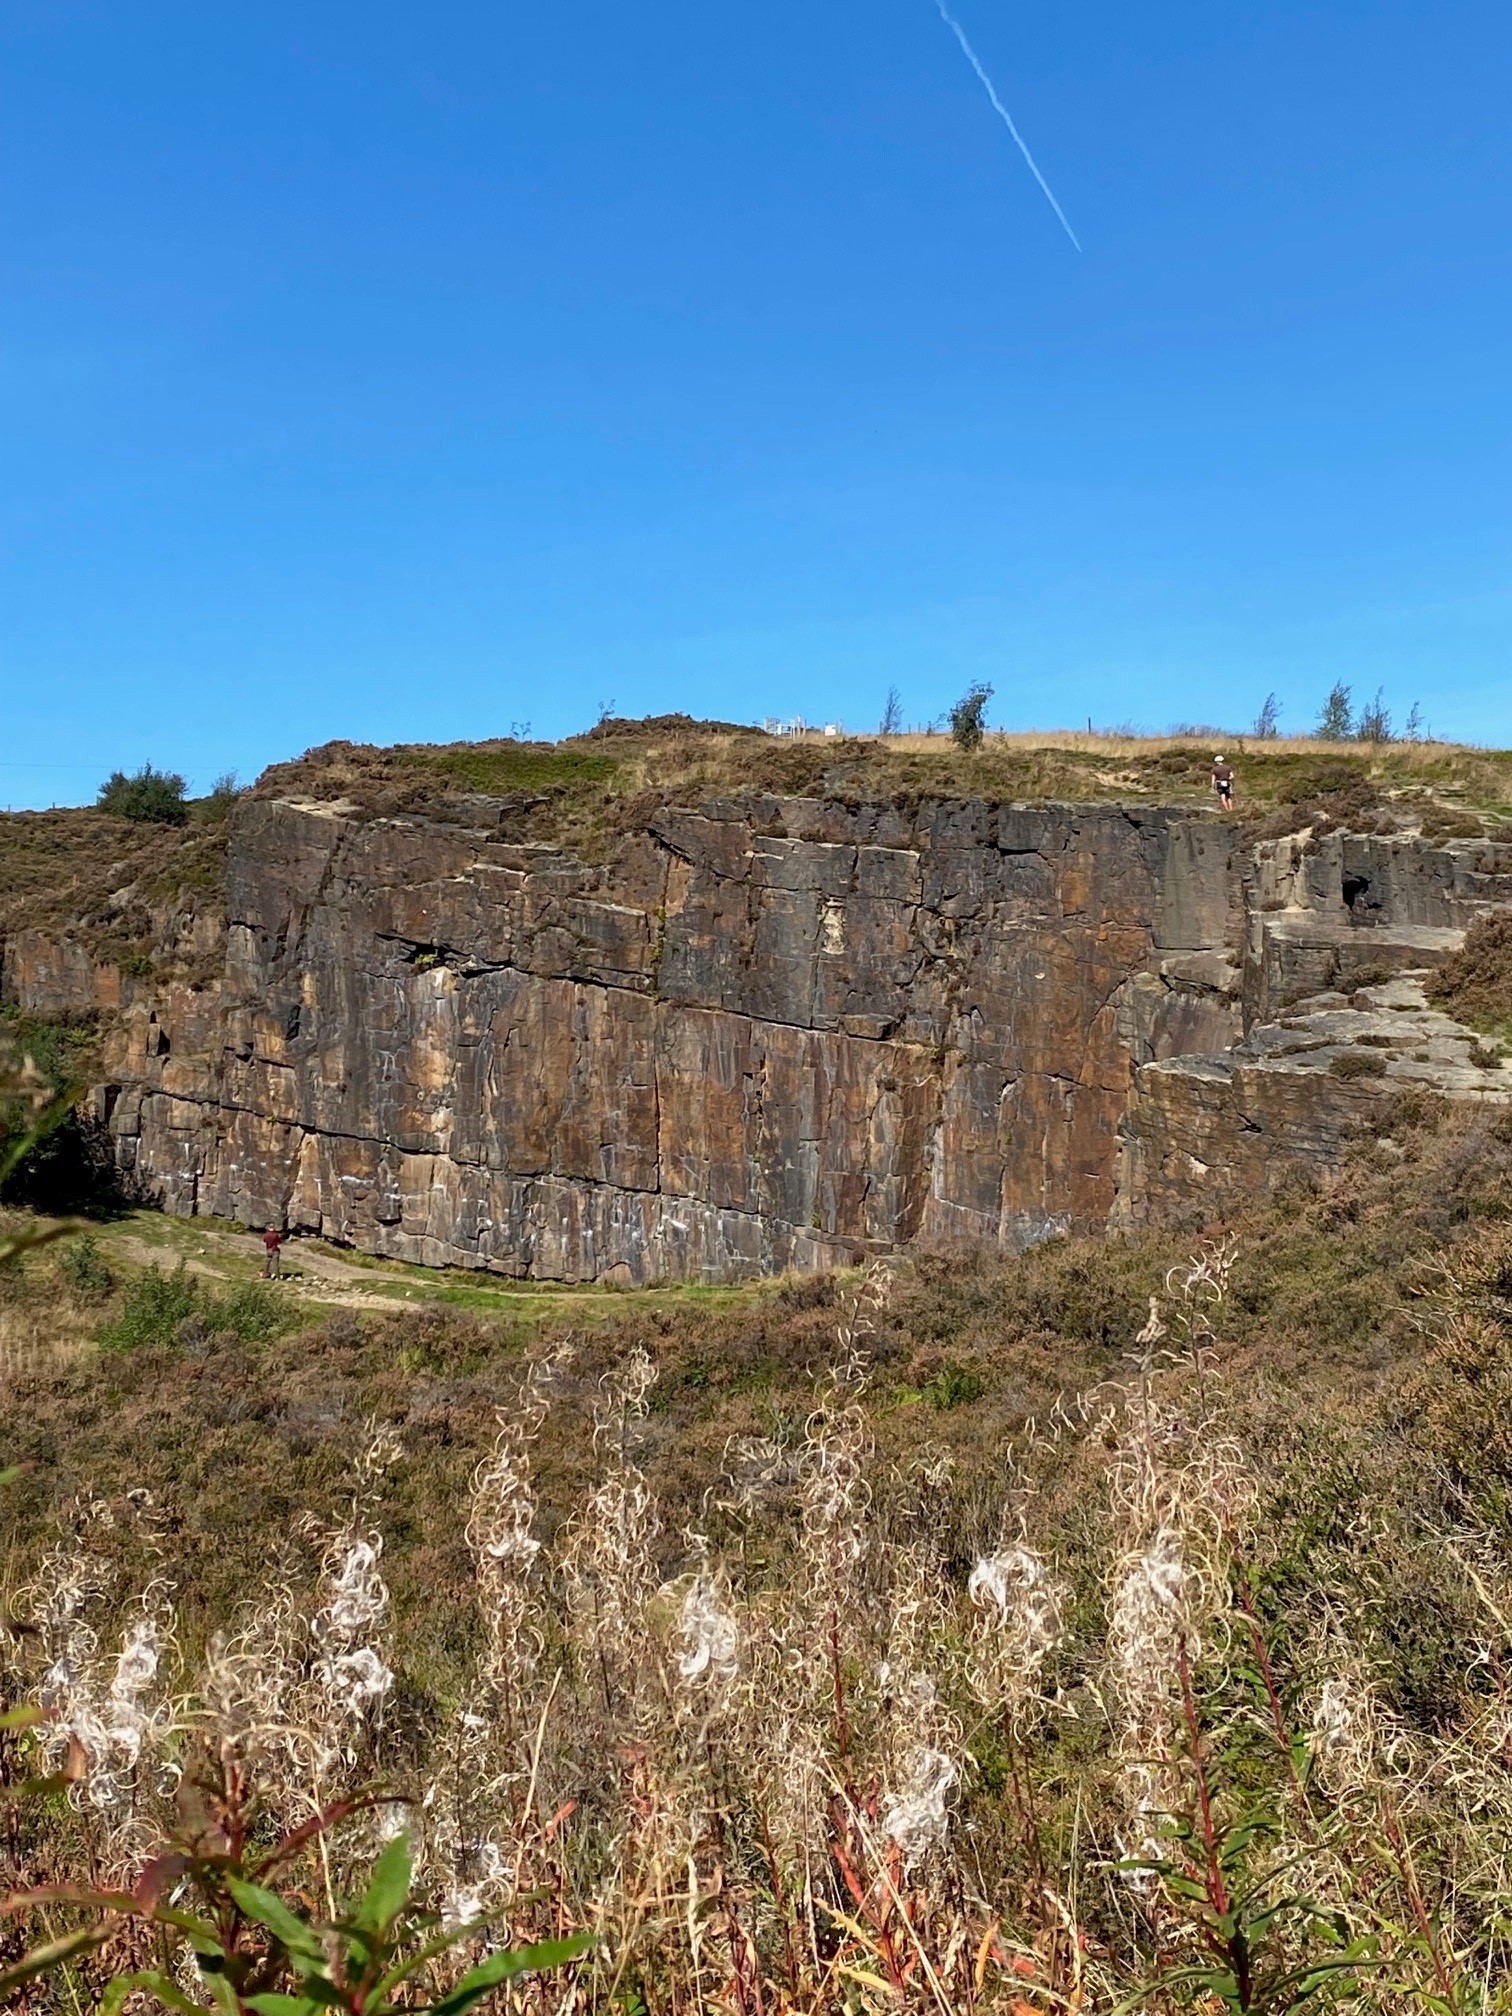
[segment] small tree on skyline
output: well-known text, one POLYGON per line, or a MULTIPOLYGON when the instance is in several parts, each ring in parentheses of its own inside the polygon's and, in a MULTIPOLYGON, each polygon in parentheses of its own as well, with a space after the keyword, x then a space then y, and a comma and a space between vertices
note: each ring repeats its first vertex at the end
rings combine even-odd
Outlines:
POLYGON ((1253 733, 1255 739, 1263 741, 1276 740, 1279 734, 1278 723, 1282 709, 1276 694, 1272 691, 1266 698, 1254 722, 1253 733))
POLYGON ((990 683, 974 682, 965 695, 949 710, 950 735, 958 747, 967 751, 978 749, 983 739, 985 707, 995 691, 990 683))
POLYGON ((894 685, 888 689, 884 711, 879 728, 879 735, 885 737, 898 734, 902 726, 901 701, 898 687, 894 685))
POLYGON ((1316 728, 1317 738, 1329 741, 1340 741, 1349 739, 1353 732, 1353 713, 1350 687, 1342 682, 1336 682, 1328 694, 1316 728))
POLYGON ((1389 742, 1392 738, 1392 717, 1384 702, 1384 689, 1379 687, 1374 699, 1362 709, 1355 730, 1357 739, 1374 743, 1389 742))

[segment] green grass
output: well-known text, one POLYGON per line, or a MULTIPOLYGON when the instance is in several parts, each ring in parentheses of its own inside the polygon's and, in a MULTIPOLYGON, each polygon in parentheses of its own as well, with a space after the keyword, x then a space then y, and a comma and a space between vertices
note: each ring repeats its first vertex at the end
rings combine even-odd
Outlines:
MULTIPOLYGON (((721 1284, 682 1282, 637 1291, 614 1284, 580 1284, 517 1280, 480 1271, 440 1270, 365 1254, 319 1239, 293 1239, 284 1246, 283 1271, 292 1308, 341 1307, 353 1293, 392 1303, 396 1311, 433 1307, 499 1318, 532 1331, 562 1318, 582 1327, 612 1324, 628 1306, 643 1310, 715 1310, 748 1305, 781 1293, 781 1283, 721 1284), (305 1252, 342 1263, 343 1278, 331 1280, 300 1262, 305 1252)), ((116 1213, 91 1233, 99 1263, 124 1280, 133 1270, 125 1246, 148 1247, 171 1269, 186 1265, 211 1269, 221 1283, 257 1282, 264 1258, 259 1238, 242 1226, 209 1217, 183 1218, 142 1208, 116 1213)))
POLYGON ((103 1350, 120 1354, 149 1349, 162 1352, 197 1343, 206 1337, 227 1336, 243 1344, 263 1344, 299 1326, 299 1317, 280 1297, 272 1284, 249 1279, 217 1293, 182 1263, 171 1274, 149 1267, 127 1283, 117 1312, 101 1325, 97 1336, 103 1350))
POLYGON ((590 782, 597 783, 612 778, 618 767, 614 760, 570 747, 504 742, 416 752, 418 760, 437 775, 472 792, 497 795, 523 791, 551 791, 590 782))

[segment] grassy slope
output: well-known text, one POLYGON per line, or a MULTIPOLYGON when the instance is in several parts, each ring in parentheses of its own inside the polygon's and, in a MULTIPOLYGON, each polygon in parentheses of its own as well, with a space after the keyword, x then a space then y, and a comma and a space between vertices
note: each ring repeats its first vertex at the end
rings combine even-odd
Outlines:
MULTIPOLYGON (((1336 1183, 1223 1226, 1050 1244, 1014 1262, 945 1254, 913 1260, 866 1341, 874 1366, 865 1419, 877 1449, 862 1477, 877 1588, 861 1589, 848 1686, 863 1715, 869 1783, 893 1738, 866 1698, 891 1606, 913 1600, 907 1564, 924 1522, 959 1611, 971 1565, 1017 1533, 1055 1567, 1063 1628, 1022 1745, 979 1716, 962 1721, 970 1761, 956 1796, 960 1855, 1024 1942, 1061 1907, 1038 1908, 1037 1858, 1074 1898, 1088 1957, 1118 1988, 1087 2007, 1110 2008, 1159 1958, 1108 1869, 1127 1815, 1108 1677, 1119 1670, 1108 1616, 1119 1541, 1109 1483, 1132 1434, 1109 1395, 1128 1390, 1152 1294, 1178 1319, 1169 1273, 1206 1238, 1238 1242, 1228 1299, 1214 1314, 1218 1381, 1155 1371, 1157 1405, 1193 1408, 1205 1383, 1222 1467, 1253 1485, 1244 1568, 1288 1728, 1309 1728, 1322 1673, 1342 1658, 1367 1677, 1414 1842, 1412 1886, 1366 1816, 1342 1835, 1324 1783, 1274 1851, 1306 1850, 1305 1881, 1387 1921, 1404 1969, 1413 1958, 1405 1888, 1425 1894, 1472 1977, 1508 1978, 1495 1901, 1504 1860, 1502 1677, 1511 1661, 1512 1427, 1512 1119, 1454 1121, 1404 1106, 1387 1143, 1364 1143, 1336 1183), (1035 1787, 1024 1819, 1015 1771, 1035 1787)), ((409 1789, 431 1780, 484 1642, 477 1578, 465 1539, 470 1479, 515 1405, 526 1360, 552 1344, 571 1348, 534 1455, 542 1562, 558 1562, 608 1458, 591 1431, 602 1380, 641 1346, 660 1371, 634 1452, 659 1504, 651 1582, 687 1571, 692 1532, 704 1533, 756 1604, 802 1581, 801 1517, 791 1492, 746 1523, 721 1509, 730 1439, 756 1435, 791 1453, 802 1443, 817 1370, 834 1361, 854 1282, 817 1278, 718 1294, 487 1292, 493 1306, 458 1307, 416 1270, 348 1265, 329 1287, 311 1278, 319 1253, 294 1249, 304 1280, 260 1290, 248 1243, 216 1228, 132 1217, 95 1233, 117 1285, 91 1288, 65 1243, 0 1274, 0 1373, 0 1459, 30 1466, 1 1500, 6 1613, 28 1618, 24 1582, 84 1497, 108 1502, 89 1527, 89 1615, 106 1648, 117 1642, 133 1596, 161 1576, 174 1588, 190 1685, 208 1639, 260 1613, 311 1604, 325 1536, 352 1505, 356 1459, 382 1423, 400 1448, 370 1503, 394 1600, 381 1747, 363 1767, 409 1789), (215 1268, 209 1287, 131 1271, 144 1251, 215 1268), (393 1310, 341 1306, 356 1282, 425 1301, 393 1310)), ((549 1811, 573 1807, 573 1910, 596 1889, 641 1725, 599 1717, 592 1666, 578 1647, 548 1755, 549 1811)), ((1245 1670, 1245 1644, 1214 1633, 1196 1679, 1226 1817, 1291 1798, 1245 1670)), ((636 1932, 647 2009, 671 2007, 662 1978, 677 1979, 676 1910, 636 1932)), ((755 1808, 734 1773, 750 1744, 726 1730, 710 1767, 749 1841, 755 1808)), ((5 1648, 8 1687, 38 1685, 40 1644, 20 1629, 5 1648)), ((62 1821, 26 1851, 76 1873, 80 1840, 62 1821)), ((1160 1447, 1165 1478, 1201 1456, 1180 1436, 1160 1447)), ((748 1857, 733 1877, 760 1903, 761 1869, 748 1857)), ((655 1636, 678 1614, 658 1597, 646 1613, 655 1636)), ((562 1584, 550 1583, 551 1629, 560 1629, 562 1584)), ((1369 2010, 1429 2005, 1388 1993, 1369 2010)), ((1037 1968, 1060 1949, 1034 1934, 1037 1968)), ((967 1956, 984 1935, 973 1905, 967 1956)), ((833 2006, 809 1993, 782 2007, 833 2006)))
POLYGON ((149 973, 162 939, 155 911, 222 907, 227 828, 222 801, 199 801, 183 827, 133 823, 89 808, 0 815, 0 942, 7 931, 28 928, 63 929, 83 943, 98 961, 118 964, 131 973, 149 973))
MULTIPOLYGON (((647 1467, 661 1498, 669 1573, 714 1485, 731 1435, 796 1436, 810 1402, 812 1373, 832 1356, 843 1282, 806 1280, 705 1297, 684 1291, 569 1298, 528 1295, 485 1311, 433 1301, 392 1313, 316 1307, 290 1293, 283 1334, 240 1337, 200 1318, 121 1351, 94 1342, 122 1299, 72 1291, 49 1252, 1 1290, 8 1333, 52 1337, 52 1349, 13 1350, 0 1406, 0 1456, 35 1466, 7 1504, 12 1561, 34 1555, 74 1493, 149 1490, 166 1526, 165 1559, 180 1586, 191 1640, 224 1623, 255 1589, 299 1513, 337 1514, 368 1422, 397 1423, 407 1457, 388 1478, 381 1514, 412 1714, 427 1723, 454 1691, 474 1624, 461 1526, 467 1478, 514 1398, 527 1350, 547 1340, 569 1340, 574 1352, 546 1429, 539 1472, 548 1532, 580 1502, 592 1469, 589 1411, 599 1378, 639 1343, 657 1360, 647 1467)), ((1406 1159, 1364 1149, 1337 1185, 1232 1226, 1241 1243, 1222 1349, 1229 1381, 1277 1497, 1296 1529, 1282 1547, 1281 1579, 1309 1575, 1308 1556, 1371 1490, 1385 1527, 1374 1623, 1402 1713, 1429 1719, 1465 1682, 1461 1649, 1425 1600, 1410 1539, 1442 1479, 1486 1458, 1422 1412, 1423 1312, 1434 1269, 1512 1214, 1512 1129, 1505 1121, 1450 1128, 1404 1111, 1397 1136, 1406 1159), (1428 1456, 1403 1452, 1417 1433, 1443 1437, 1428 1456)), ((964 1564, 992 1538, 1015 1447, 1056 1402, 1124 1373, 1151 1296, 1196 1236, 1152 1233, 1118 1240, 1056 1242, 1014 1262, 922 1258, 906 1269, 871 1345, 877 1367, 870 1407, 881 1477, 928 1442, 952 1450, 958 1465, 951 1547, 964 1564)), ((1057 1510, 1052 1477, 1047 1502, 1074 1557, 1083 1514, 1073 1496, 1057 1510)), ((128 1583, 148 1565, 130 1520, 116 1534, 128 1583)))

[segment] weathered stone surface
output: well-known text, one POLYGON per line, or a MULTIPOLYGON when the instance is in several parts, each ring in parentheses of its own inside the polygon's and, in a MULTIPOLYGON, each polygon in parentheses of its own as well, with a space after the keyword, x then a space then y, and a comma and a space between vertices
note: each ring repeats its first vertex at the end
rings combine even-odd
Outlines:
POLYGON ((1114 1223, 1127 1225, 1182 1212, 1219 1216, 1237 1204, 1268 1198, 1300 1170, 1329 1170, 1350 1141, 1378 1131, 1405 1091, 1426 1090, 1451 1101, 1472 1104, 1512 1103, 1512 1068, 1473 1061, 1485 1052, 1464 1028, 1428 1006, 1419 974, 1407 974, 1355 997, 1356 1006, 1337 994, 1302 1003, 1283 1025, 1260 1025, 1229 1052, 1157 1062, 1140 1071, 1125 1128, 1114 1223))
POLYGON ((1328 986, 1350 990, 1373 979, 1435 964, 1458 945, 1467 924, 1484 909, 1512 900, 1512 846, 1482 841, 1454 841, 1436 845, 1411 836, 1359 835, 1338 831, 1321 836, 1295 835, 1257 847, 1246 878, 1247 929, 1245 995, 1248 1021, 1264 1020, 1328 986))
MULTIPOLYGON (((234 814, 225 918, 163 919, 164 934, 195 934, 195 986, 97 968, 74 940, 18 932, 3 948, 3 992, 37 1014, 102 1013, 108 1075, 94 1096, 123 1166, 170 1210, 285 1223, 396 1258, 565 1279, 711 1277, 829 1264, 923 1240, 1016 1248, 1058 1227, 1123 1222, 1271 1184, 1291 1162, 1326 1163, 1410 1068, 1398 1045, 1383 1080, 1343 1079, 1274 1028, 1282 1003, 1432 964, 1477 910, 1508 892, 1512 848, 1331 836, 1269 844, 1242 858, 1233 828, 1203 813, 968 802, 862 806, 757 796, 659 812, 603 868, 454 825, 364 818, 341 804, 255 799, 234 814)), ((1491 1089, 1461 1056, 1466 1041, 1426 1022, 1414 1037, 1435 1083, 1477 1098, 1491 1089)), ((1307 1009, 1308 1042, 1346 1045, 1350 1006, 1307 1009)))
POLYGON ((1242 1200, 1267 1196, 1301 1169, 1326 1172, 1348 1141, 1374 1129, 1405 1089, 1427 1089, 1452 1101, 1481 1103, 1512 1098, 1512 1069, 1471 1064, 1471 1033, 1427 1008, 1421 981, 1461 940, 1473 917, 1512 898, 1512 845, 1482 841, 1434 845, 1419 838, 1334 832, 1315 838, 1305 833, 1258 846, 1244 870, 1244 1039, 1231 1047, 1191 1043, 1165 1057, 1140 1054, 1120 1154, 1114 1222, 1126 1224, 1199 1208, 1218 1215, 1242 1200), (1379 1059, 1382 1075, 1340 1076, 1336 1066, 1351 1054, 1379 1059))

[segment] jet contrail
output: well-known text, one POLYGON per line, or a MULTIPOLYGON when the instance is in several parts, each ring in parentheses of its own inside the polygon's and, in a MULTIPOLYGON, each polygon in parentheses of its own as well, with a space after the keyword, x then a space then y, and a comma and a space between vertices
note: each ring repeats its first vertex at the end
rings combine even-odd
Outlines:
POLYGON ((1080 252, 1082 248, 1050 186, 1041 172, 1010 114, 1000 99, 991 79, 977 56, 960 24, 951 13, 943 0, 936 0, 939 13, 956 38, 987 93, 992 105, 1004 123, 1074 246, 1080 252))

